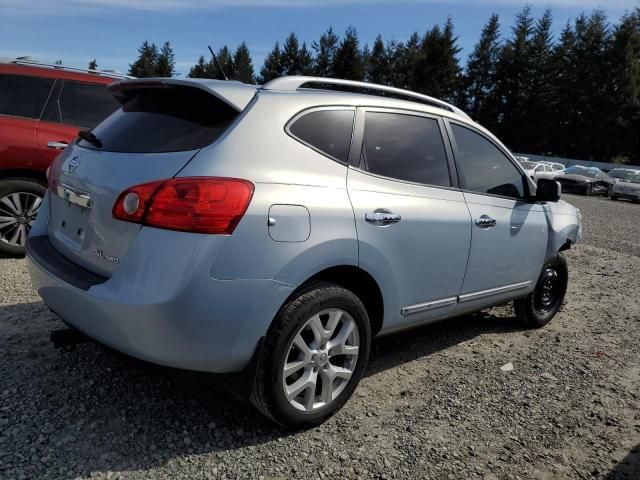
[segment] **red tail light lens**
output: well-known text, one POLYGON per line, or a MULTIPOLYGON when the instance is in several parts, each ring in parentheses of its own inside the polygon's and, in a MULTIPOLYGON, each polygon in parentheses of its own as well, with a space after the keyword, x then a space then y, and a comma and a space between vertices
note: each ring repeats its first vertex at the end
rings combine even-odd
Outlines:
POLYGON ((188 177, 153 182, 135 186, 121 193, 113 208, 114 218, 160 228, 207 234, 231 234, 243 216, 252 198, 254 187, 250 181, 232 178, 188 177))

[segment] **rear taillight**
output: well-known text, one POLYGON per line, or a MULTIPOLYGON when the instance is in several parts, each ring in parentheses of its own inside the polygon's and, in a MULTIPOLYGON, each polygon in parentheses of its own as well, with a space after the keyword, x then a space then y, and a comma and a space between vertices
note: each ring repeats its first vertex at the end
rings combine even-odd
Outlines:
POLYGON ((231 234, 244 214, 252 198, 254 187, 252 183, 243 179, 204 177, 186 177, 152 182, 132 187, 121 193, 114 206, 112 213, 114 218, 159 228, 209 234, 231 234))

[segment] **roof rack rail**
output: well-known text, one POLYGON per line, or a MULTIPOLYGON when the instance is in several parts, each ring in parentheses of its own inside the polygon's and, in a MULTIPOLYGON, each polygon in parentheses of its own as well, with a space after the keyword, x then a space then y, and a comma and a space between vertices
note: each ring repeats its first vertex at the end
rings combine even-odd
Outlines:
POLYGON ((66 71, 84 73, 88 73, 119 79, 131 79, 136 77, 128 76, 112 70, 107 70, 85 69, 70 67, 58 64, 51 64, 37 61, 28 56, 21 57, 6 59, 0 59, 0 63, 10 63, 20 65, 25 65, 43 67, 54 69, 58 69, 66 71))
POLYGON ((342 91, 379 96, 385 96, 420 103, 440 108, 465 117, 470 118, 466 113, 457 107, 441 100, 432 97, 407 90, 371 83, 356 81, 317 77, 303 76, 285 76, 271 80, 261 87, 264 90, 278 90, 293 91, 304 88, 312 88, 342 91))

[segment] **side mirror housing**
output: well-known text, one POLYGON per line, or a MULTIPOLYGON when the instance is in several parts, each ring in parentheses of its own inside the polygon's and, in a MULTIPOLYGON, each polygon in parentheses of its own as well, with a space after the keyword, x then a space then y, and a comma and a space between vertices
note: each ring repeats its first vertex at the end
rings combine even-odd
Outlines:
POLYGON ((560 197, 561 189, 560 183, 555 180, 542 178, 537 181, 536 196, 536 200, 543 202, 555 202, 559 201, 560 197))

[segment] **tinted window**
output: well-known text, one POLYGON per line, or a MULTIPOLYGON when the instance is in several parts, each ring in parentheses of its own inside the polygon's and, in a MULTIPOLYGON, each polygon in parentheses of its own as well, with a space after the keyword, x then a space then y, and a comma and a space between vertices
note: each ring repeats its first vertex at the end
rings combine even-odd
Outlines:
POLYGON ((107 89, 105 85, 97 85, 66 81, 65 82, 59 98, 59 110, 62 123, 88 128, 93 128, 119 107, 119 104, 107 89))
POLYGON ((0 75, 0 114, 37 119, 39 118, 52 86, 54 80, 52 79, 19 75, 0 75))
POLYGON ((524 197, 524 186, 521 173, 511 162, 506 155, 491 142, 482 136, 467 128, 451 124, 458 150, 457 164, 463 175, 466 188, 476 192, 519 198, 524 197))
POLYGON ((303 142, 340 161, 347 162, 353 127, 354 112, 350 110, 323 110, 309 113, 301 117, 297 120, 289 127, 289 131, 296 137, 303 142))
POLYGON ((365 168, 373 173, 402 180, 441 186, 450 186, 450 181, 444 145, 437 120, 429 118, 399 114, 371 112, 366 113, 362 156, 365 163, 365 168))
MULTIPOLYGON (((122 107, 95 128, 93 132, 102 145, 101 149, 115 152, 152 153, 194 150, 210 144, 218 138, 239 113, 212 95, 199 89, 184 87, 172 87, 170 88, 132 88, 125 90, 122 107)), ((84 140, 79 140, 80 145, 89 148, 99 148, 84 140)))

